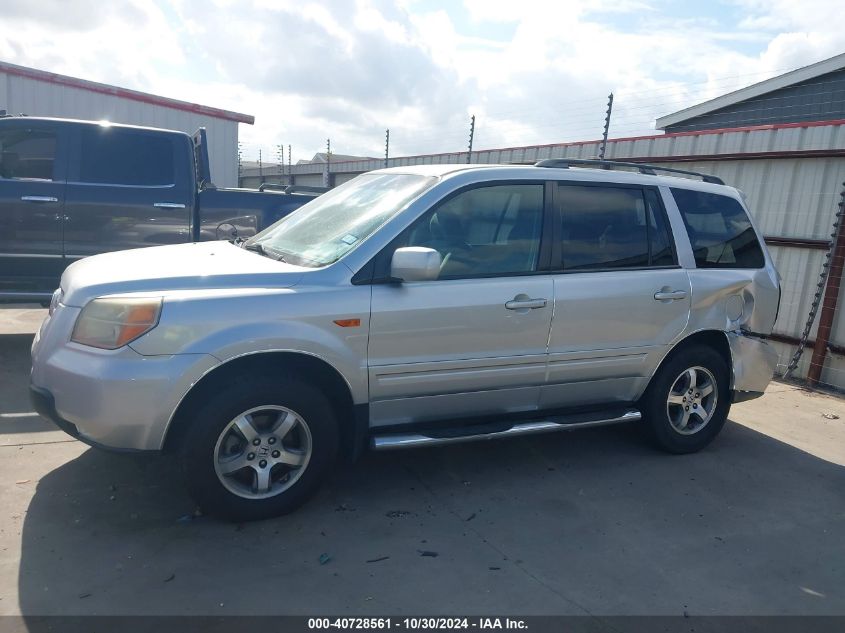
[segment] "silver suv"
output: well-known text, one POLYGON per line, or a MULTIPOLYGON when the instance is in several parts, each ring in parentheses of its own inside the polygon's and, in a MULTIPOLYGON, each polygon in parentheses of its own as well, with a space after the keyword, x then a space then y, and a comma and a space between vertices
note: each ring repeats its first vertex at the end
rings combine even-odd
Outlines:
POLYGON ((763 339, 771 332, 779 304, 779 277, 737 191, 711 176, 681 172, 684 177, 655 175, 655 167, 554 160, 531 166, 417 166, 369 172, 319 197, 244 243, 214 242, 148 248, 93 256, 69 266, 32 348, 32 395, 37 411, 88 444, 126 451, 173 451, 179 455, 190 492, 205 511, 236 519, 254 519, 288 512, 310 497, 340 453, 355 457, 363 450, 414 447, 637 421, 660 447, 675 454, 697 451, 713 440, 725 422, 731 403, 760 395, 772 377, 777 355, 763 339))

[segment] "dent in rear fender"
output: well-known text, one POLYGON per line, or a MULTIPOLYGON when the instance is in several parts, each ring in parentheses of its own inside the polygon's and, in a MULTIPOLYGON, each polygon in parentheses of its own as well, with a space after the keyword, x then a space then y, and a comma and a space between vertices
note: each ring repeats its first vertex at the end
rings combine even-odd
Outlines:
POLYGON ((760 269, 693 269, 688 271, 692 289, 691 313, 687 331, 684 336, 696 331, 707 330, 735 331, 740 329, 767 334, 771 332, 777 312, 779 296, 777 275, 773 268, 760 269))
POLYGON ((773 346, 763 340, 741 332, 726 332, 730 347, 733 365, 733 380, 732 389, 738 391, 763 392, 772 379, 777 365, 778 355, 773 346))

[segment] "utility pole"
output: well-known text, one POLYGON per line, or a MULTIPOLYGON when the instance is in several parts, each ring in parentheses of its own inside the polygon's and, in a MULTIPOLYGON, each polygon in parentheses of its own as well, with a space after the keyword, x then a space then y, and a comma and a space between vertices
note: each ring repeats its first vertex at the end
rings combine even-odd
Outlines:
POLYGON ((288 144, 288 175, 291 176, 292 174, 292 169, 291 150, 291 146, 292 145, 288 144))
POLYGON ((238 185, 240 186, 243 173, 242 159, 243 157, 243 143, 238 142, 237 155, 238 177, 238 185))
POLYGON ((610 93, 608 97, 608 101, 604 126, 602 141, 600 148, 599 157, 600 160, 604 160, 607 140, 609 131, 613 102, 613 93, 610 93))
POLYGON ((471 117, 470 126, 469 138, 467 159, 466 161, 468 165, 471 161, 473 145, 475 125, 475 116, 474 113, 471 117))
POLYGON ((386 129, 385 151, 384 166, 386 168, 388 167, 389 153, 390 130, 386 129))
POLYGON ((263 174, 262 155, 262 151, 259 147, 258 156, 258 161, 259 173, 260 183, 263 184, 264 182, 263 174))

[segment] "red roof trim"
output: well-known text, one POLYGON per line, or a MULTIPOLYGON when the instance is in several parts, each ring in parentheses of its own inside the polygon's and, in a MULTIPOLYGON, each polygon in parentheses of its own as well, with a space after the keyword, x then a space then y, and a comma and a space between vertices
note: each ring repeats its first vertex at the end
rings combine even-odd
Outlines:
POLYGON ((168 98, 128 89, 35 69, 28 68, 0 61, 0 72, 57 85, 65 86, 154 105, 247 124, 254 124, 255 120, 254 116, 183 101, 168 98))

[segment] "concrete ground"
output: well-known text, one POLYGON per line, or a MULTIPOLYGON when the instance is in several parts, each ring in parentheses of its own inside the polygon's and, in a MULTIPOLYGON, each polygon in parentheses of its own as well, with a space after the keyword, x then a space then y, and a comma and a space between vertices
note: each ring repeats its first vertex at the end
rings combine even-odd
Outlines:
POLYGON ((31 337, 44 312, 0 308, 0 614, 684 614, 845 614, 845 401, 784 384, 773 384, 763 399, 735 406, 724 432, 712 446, 697 455, 669 456, 652 450, 632 427, 612 427, 482 444, 371 455, 355 465, 341 467, 313 501, 291 517, 237 526, 194 515, 171 460, 106 454, 74 441, 33 414, 26 395, 31 337))

